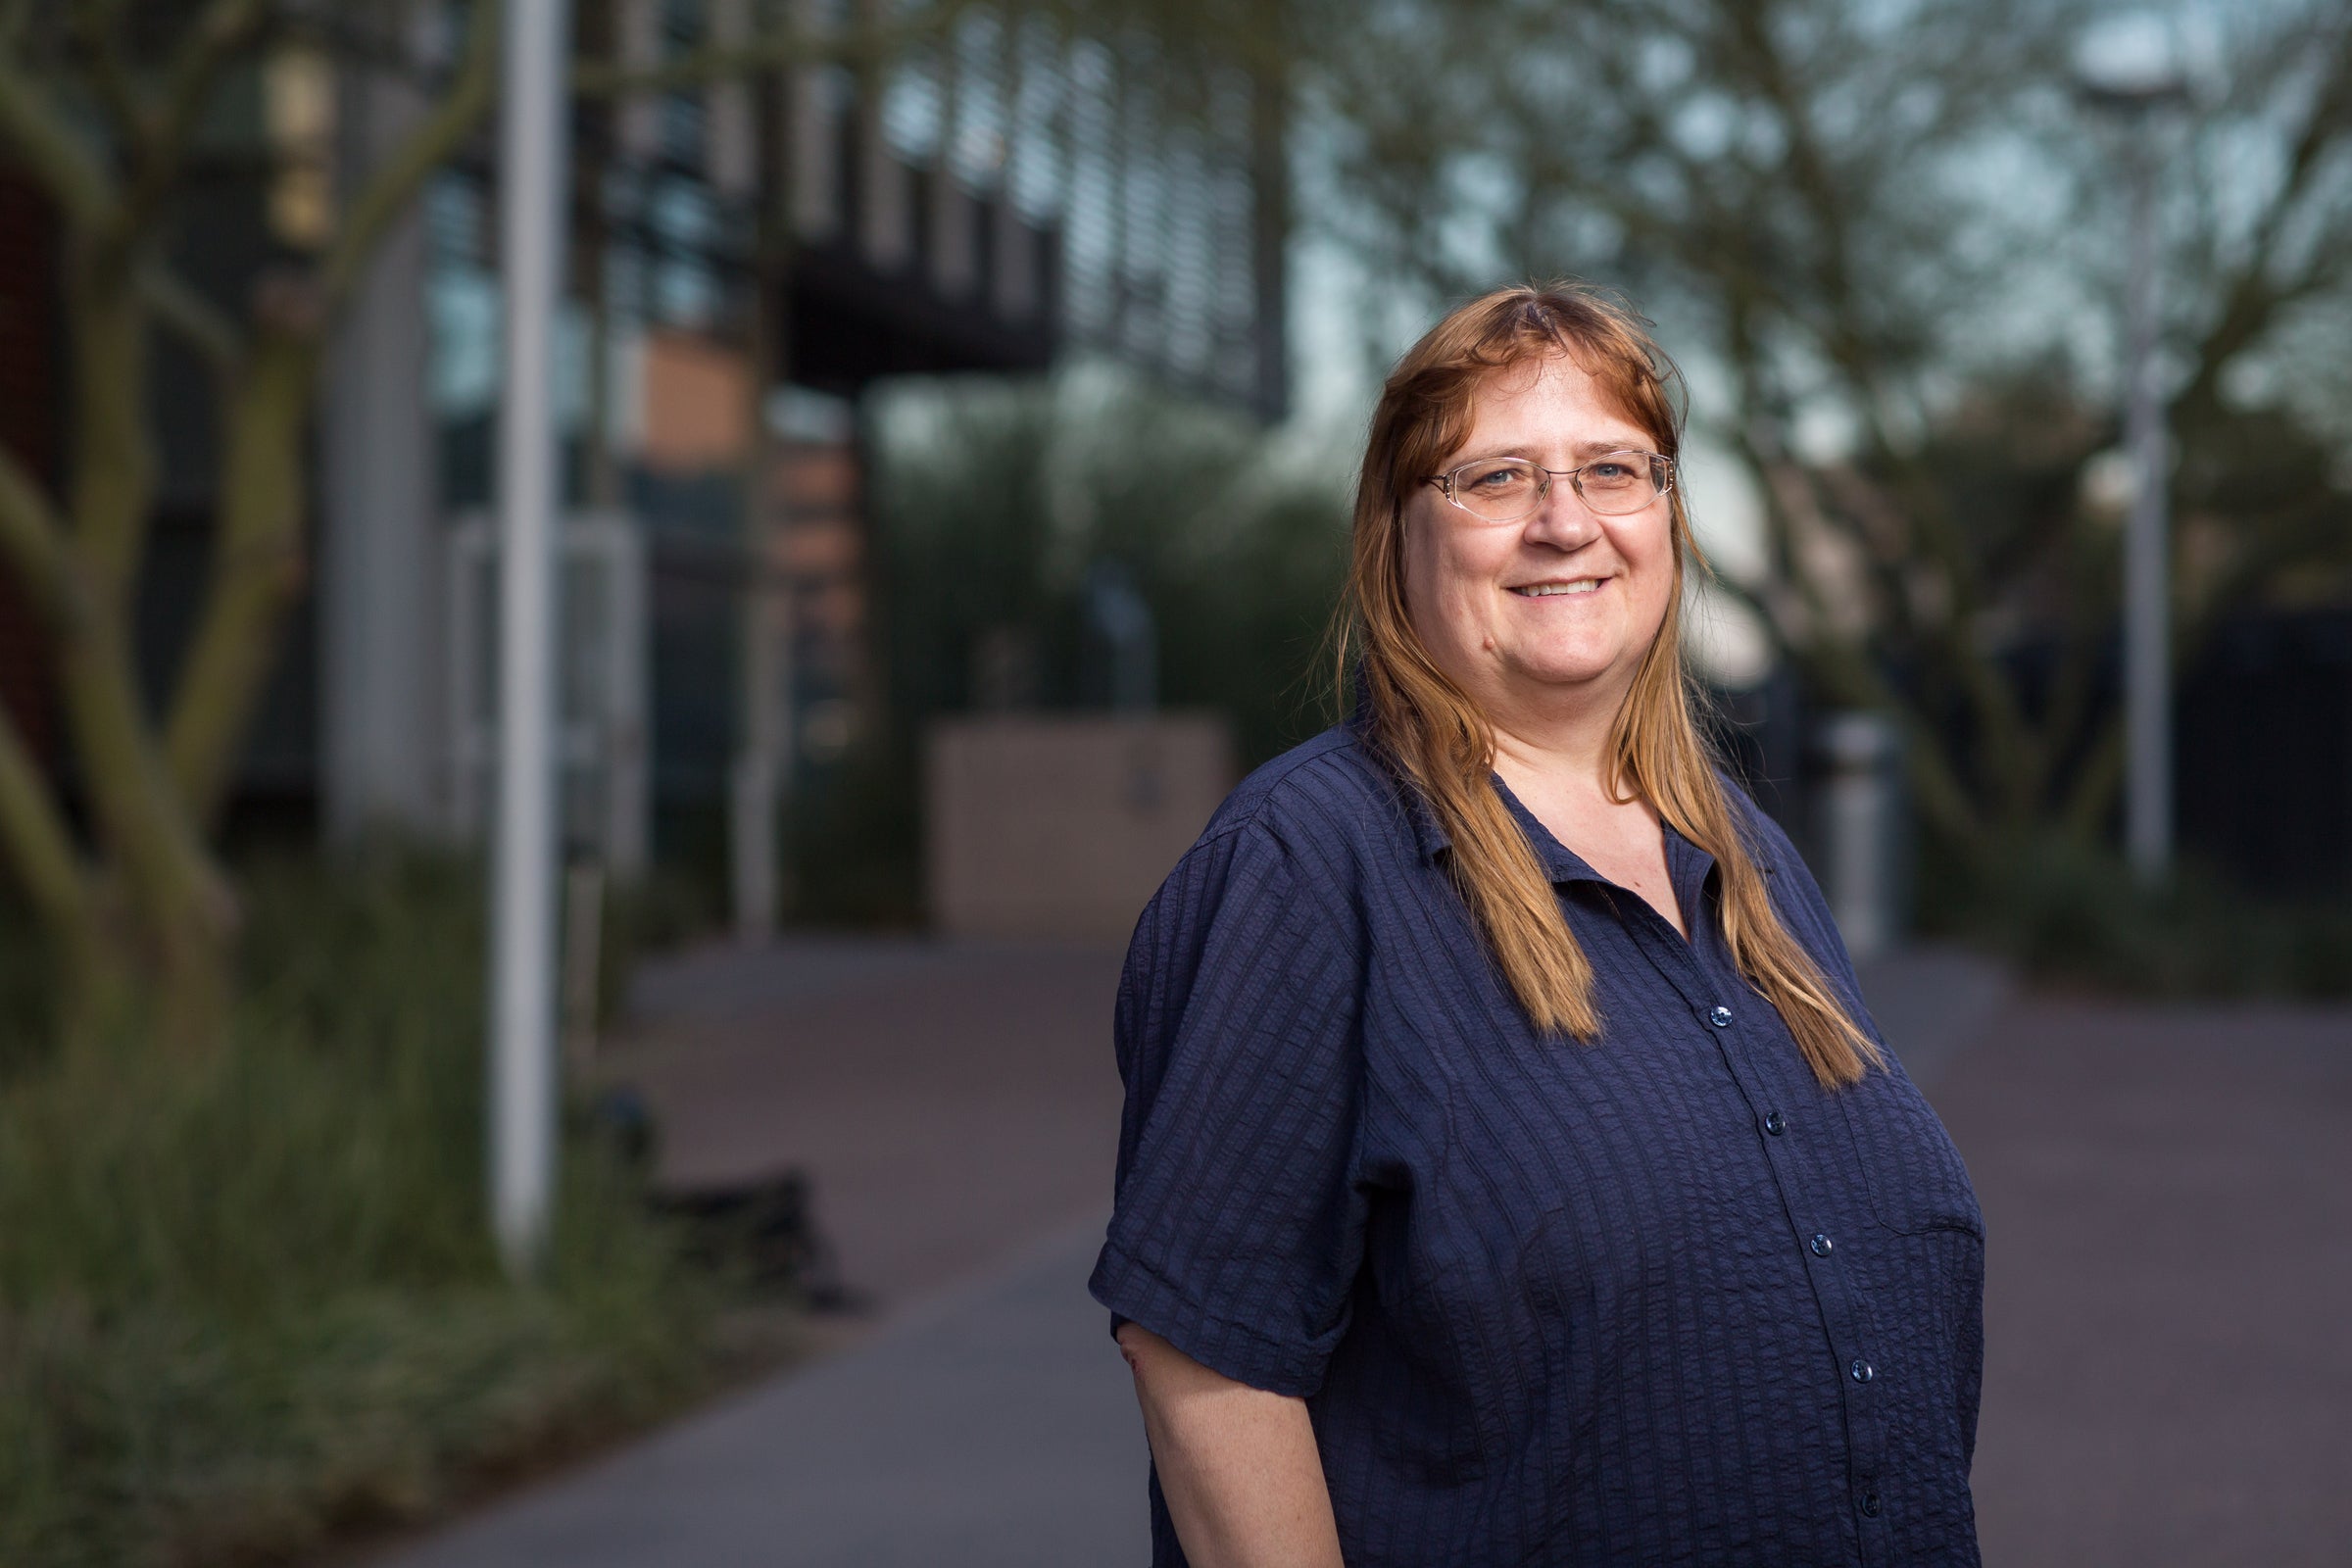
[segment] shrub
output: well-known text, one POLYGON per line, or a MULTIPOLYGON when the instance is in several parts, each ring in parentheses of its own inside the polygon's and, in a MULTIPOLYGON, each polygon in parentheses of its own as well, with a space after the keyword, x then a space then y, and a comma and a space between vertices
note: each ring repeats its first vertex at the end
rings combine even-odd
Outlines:
POLYGON ((1968 937, 2008 956, 2035 979, 2095 986, 2143 997, 2276 995, 2320 999, 2352 996, 2352 900, 2281 903, 2258 899, 2195 864, 2184 866, 2161 891, 2142 890, 2121 858, 2103 848, 2054 836, 2018 847, 1978 866, 1949 871, 1930 882, 1947 891, 1942 905, 1930 912, 1932 925, 1968 937))
POLYGON ((429 1514, 487 1482, 670 1410, 728 1369, 718 1331, 730 1294, 723 1279, 686 1263, 619 1162, 572 1116, 549 1265, 538 1286, 504 1281, 484 1224, 481 921, 472 871, 453 863, 392 857, 354 873, 284 864, 252 876, 248 988, 229 1051, 210 1060, 166 1059, 134 1043, 28 1069, 0 1091, 0 1563, 190 1565, 287 1559, 341 1532, 429 1514))

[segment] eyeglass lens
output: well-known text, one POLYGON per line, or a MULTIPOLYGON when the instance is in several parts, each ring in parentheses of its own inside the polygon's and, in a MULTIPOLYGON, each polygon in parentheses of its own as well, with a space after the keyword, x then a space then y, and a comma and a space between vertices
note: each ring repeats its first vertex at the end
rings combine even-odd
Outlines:
MULTIPOLYGON (((1516 520, 1533 513, 1546 495, 1552 477, 1544 467, 1526 459, 1500 458, 1475 461, 1451 470, 1451 497, 1455 504, 1485 519, 1498 521, 1516 520)), ((1581 466, 1568 477, 1591 508, 1605 514, 1631 513, 1644 507, 1664 489, 1663 465, 1646 453, 1625 452, 1604 455, 1581 466)))

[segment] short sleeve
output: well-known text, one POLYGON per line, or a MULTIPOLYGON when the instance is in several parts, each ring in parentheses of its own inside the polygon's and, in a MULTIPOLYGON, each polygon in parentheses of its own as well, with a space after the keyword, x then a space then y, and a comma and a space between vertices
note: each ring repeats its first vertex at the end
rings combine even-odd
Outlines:
POLYGON ((1090 1288, 1103 1305, 1164 1338, 1195 1360, 1238 1381, 1283 1395, 1311 1395, 1347 1325, 1348 1303, 1361 1260, 1366 1202, 1354 1171, 1361 1102, 1360 950, 1341 897, 1269 829, 1253 821, 1197 845, 1162 887, 1137 928, 1121 986, 1114 1030, 1125 1092, 1114 1213, 1090 1288))

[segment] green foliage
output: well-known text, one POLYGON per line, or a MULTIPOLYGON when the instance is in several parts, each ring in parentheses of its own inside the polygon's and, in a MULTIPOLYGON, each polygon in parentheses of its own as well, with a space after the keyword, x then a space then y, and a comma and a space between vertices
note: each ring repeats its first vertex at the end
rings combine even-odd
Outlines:
POLYGON ((49 943, 26 911, 14 900, 12 887, 0 879, 0 1085, 43 1059, 53 1035, 53 1000, 45 978, 50 962, 49 943))
POLYGON ((1926 912, 1931 925, 1974 940, 2009 957, 2028 975, 2048 982, 2084 985, 2142 998, 2270 995, 2323 999, 2352 997, 2352 900, 2293 905, 2256 899, 2196 866, 2187 866, 2161 892, 2142 891, 2122 859, 2104 849, 2053 834, 1972 867, 1949 867, 1926 879, 1926 885, 1945 890, 1945 902, 1926 912))
POLYGON ((1345 573, 1347 452, 1336 463, 1224 411, 1158 393, 1098 367, 1046 383, 934 383, 906 387, 880 415, 875 495, 891 702, 899 724, 976 705, 982 683, 975 660, 987 634, 1009 633, 1034 655, 1033 700, 1048 708, 1098 705, 1107 696, 1100 650, 1089 645, 1084 601, 1088 570, 1107 563, 1126 569, 1155 615, 1161 706, 1216 708, 1233 716, 1246 760, 1261 760, 1325 725, 1316 656, 1345 573))
POLYGON ((727 929, 720 872, 690 864, 654 864, 640 880, 606 883, 598 956, 596 1009, 599 1020, 617 1019, 625 1007, 628 982, 640 957, 713 935, 727 929))
POLYGON ((628 1176, 573 1117, 550 1265, 543 1285, 521 1290, 502 1280, 482 1213, 481 923, 471 871, 409 858, 333 876, 288 864, 253 876, 248 994, 227 1052, 173 1059, 139 1047, 92 1051, 21 1075, 0 1090, 0 1562, 73 1565, 285 1561, 340 1532, 428 1514, 468 1490, 670 1409, 713 1379, 726 1289, 682 1262, 628 1176))

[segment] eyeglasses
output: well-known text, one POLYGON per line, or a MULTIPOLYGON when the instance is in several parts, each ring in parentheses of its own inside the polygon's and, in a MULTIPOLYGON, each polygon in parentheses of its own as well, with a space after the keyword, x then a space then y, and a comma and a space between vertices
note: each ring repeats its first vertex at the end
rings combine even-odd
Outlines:
POLYGON ((1553 478, 1566 478, 1593 513, 1624 515, 1641 510, 1674 487, 1674 463, 1661 455, 1634 450, 1608 452, 1569 470, 1550 470, 1527 459, 1508 457, 1473 460, 1424 481, 1439 486, 1448 503, 1484 520, 1508 523, 1532 515, 1546 500, 1553 478))

